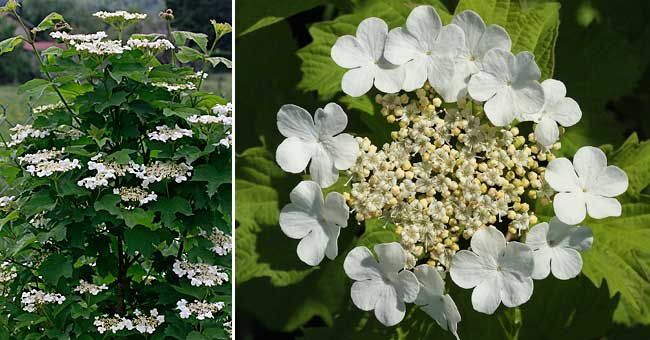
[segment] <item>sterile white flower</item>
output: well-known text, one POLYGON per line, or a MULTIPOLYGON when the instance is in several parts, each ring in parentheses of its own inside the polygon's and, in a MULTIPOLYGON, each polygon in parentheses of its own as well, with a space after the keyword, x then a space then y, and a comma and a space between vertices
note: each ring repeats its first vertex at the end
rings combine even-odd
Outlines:
POLYGON ((498 25, 493 24, 486 27, 486 25, 483 20, 476 12, 469 10, 465 10, 452 19, 451 24, 455 24, 463 30, 465 39, 465 46, 461 49, 455 64, 454 86, 449 91, 456 94, 456 100, 464 97, 467 92, 467 85, 471 75, 479 72, 482 68, 481 62, 485 54, 490 50, 494 48, 499 48, 510 52, 512 44, 510 37, 504 28, 498 25))
POLYGON ((593 241, 593 234, 590 228, 585 227, 568 225, 560 221, 557 217, 553 217, 549 223, 541 223, 533 227, 528 233, 526 237, 526 244, 533 248, 534 266, 532 278, 538 280, 545 279, 551 271, 555 277, 562 280, 570 279, 575 277, 580 273, 583 263, 581 256, 578 251, 585 251, 591 248, 593 241))
POLYGON ((291 191, 290 196, 291 203, 287 204, 280 213, 279 222, 282 230, 288 237, 301 240, 297 248, 298 257, 307 264, 314 266, 319 264, 325 256, 333 260, 338 254, 337 240, 340 233, 340 229, 346 227, 349 214, 349 209, 342 194, 335 192, 329 193, 324 201, 321 189, 316 182, 309 181, 302 181, 291 191))
POLYGON ((456 305, 450 295, 444 293, 444 289, 445 283, 437 269, 426 264, 415 267, 414 272, 420 284, 419 294, 414 304, 420 305, 422 310, 435 320, 438 325, 445 330, 449 330, 458 340, 457 325, 461 320, 461 317, 456 305))
POLYGON ((554 197, 553 204, 556 216, 564 223, 574 225, 583 221, 587 213, 593 218, 600 219, 607 217, 621 215, 621 205, 615 197, 624 193, 628 187, 628 178, 625 172, 616 166, 607 166, 607 158, 603 151, 595 147, 585 146, 578 150, 573 159, 573 163, 566 158, 558 158, 548 163, 545 175, 545 181, 557 192, 554 197))
POLYGON ((496 48, 488 51, 484 56, 482 62, 483 69, 472 76, 468 84, 469 95, 475 100, 486 102, 484 108, 487 117, 495 126, 504 126, 510 124, 517 116, 538 112, 544 104, 544 93, 542 87, 537 81, 541 75, 539 68, 536 64, 532 53, 525 51, 514 55, 506 50, 496 48))
POLYGON ((404 77, 403 70, 398 66, 392 64, 385 59, 383 55, 389 28, 382 19, 371 17, 362 21, 357 28, 356 36, 346 35, 338 38, 331 50, 331 56, 337 65, 350 70, 343 75, 341 86, 344 92, 349 95, 355 97, 361 96, 370 90, 373 85, 382 92, 391 93, 398 92, 401 88, 404 77))
POLYGON ((346 133, 341 133, 347 125, 347 116, 339 104, 329 103, 322 109, 317 109, 314 118, 305 110, 295 105, 284 105, 279 111, 277 117, 277 125, 281 134, 287 138, 278 146, 276 153, 276 161, 284 171, 295 173, 299 173, 304 170, 311 159, 309 172, 313 180, 323 187, 327 187, 337 182, 339 171, 348 169, 355 163, 359 153, 358 145, 352 136, 346 133))
POLYGON ((455 254, 452 259, 450 272, 452 280, 459 286, 466 289, 474 288, 472 295, 472 304, 475 310, 487 314, 493 314, 501 302, 508 307, 516 307, 529 300, 533 291, 533 281, 531 277, 534 266, 533 254, 530 246, 517 242, 507 242, 503 234, 494 227, 486 227, 476 231, 471 239, 471 251, 462 250, 455 254))
POLYGON ((581 119, 582 113, 578 104, 575 100, 566 96, 566 86, 560 81, 552 79, 547 79, 541 83, 544 93, 544 104, 541 110, 534 114, 524 115, 521 119, 525 121, 529 120, 537 123, 535 130, 535 138, 540 144, 546 147, 552 146, 559 138, 559 129, 557 124, 567 127, 574 125, 581 119))
POLYGON ((442 96, 445 101, 456 101, 456 94, 451 91, 455 73, 454 60, 465 43, 462 29, 454 24, 443 27, 439 16, 432 6, 419 6, 412 10, 406 21, 406 28, 396 28, 390 31, 386 44, 385 56, 387 60, 396 65, 404 65, 405 79, 403 83, 403 90, 412 91, 423 86, 424 82, 428 79, 433 88, 442 96))
POLYGON ((393 242, 392 243, 378 244, 374 246, 374 250, 377 255, 378 262, 368 248, 363 246, 357 247, 348 253, 344 262, 344 269, 348 277, 356 281, 351 287, 351 297, 355 306, 364 311, 374 310, 377 319, 386 326, 394 326, 404 318, 406 308, 405 303, 411 303, 415 301, 418 295, 420 287, 417 279, 414 273, 404 269, 406 260, 404 251, 399 243, 393 242))

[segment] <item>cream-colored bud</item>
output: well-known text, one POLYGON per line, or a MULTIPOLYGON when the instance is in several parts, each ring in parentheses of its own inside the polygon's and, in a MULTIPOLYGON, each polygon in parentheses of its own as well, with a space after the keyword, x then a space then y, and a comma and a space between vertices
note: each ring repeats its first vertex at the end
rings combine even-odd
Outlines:
POLYGON ((509 210, 507 214, 507 218, 511 220, 514 220, 516 217, 516 212, 513 210, 509 210))
POLYGON ((401 168, 406 171, 410 170, 412 166, 410 162, 408 160, 406 161, 405 162, 401 164, 401 168))
POLYGON ((528 196, 529 198, 534 200, 537 199, 537 191, 535 190, 532 190, 528 191, 528 196))
POLYGON ((538 223, 538 219, 536 215, 532 214, 533 215, 530 215, 529 219, 529 223, 530 225, 534 225, 538 223))
POLYGON ((396 177, 399 179, 405 178, 404 177, 405 172, 400 168, 398 168, 395 172, 396 177))
POLYGON ((486 163, 482 162, 480 163, 479 163, 477 167, 479 171, 483 172, 487 171, 488 167, 488 165, 486 163))
POLYGON ((414 172, 412 171, 406 171, 405 174, 405 178, 411 180, 414 178, 414 172))
POLYGON ((375 97, 375 102, 378 104, 382 104, 383 98, 381 94, 377 94, 375 97))
POLYGON ((528 203, 522 203, 521 206, 521 211, 524 212, 528 212, 530 208, 528 203))
POLYGON ((394 115, 388 115, 387 118, 387 122, 391 124, 395 122, 396 118, 394 115))
POLYGON ((432 100, 432 104, 436 107, 440 107, 442 104, 442 100, 440 98, 436 97, 432 100))

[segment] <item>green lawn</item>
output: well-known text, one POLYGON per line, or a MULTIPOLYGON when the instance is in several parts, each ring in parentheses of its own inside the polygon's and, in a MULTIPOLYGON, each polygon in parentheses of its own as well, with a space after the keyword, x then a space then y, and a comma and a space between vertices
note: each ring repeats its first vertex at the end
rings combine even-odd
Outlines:
POLYGON ((228 73, 221 73, 217 74, 210 74, 208 78, 204 81, 202 87, 202 91, 211 92, 224 98, 230 101, 232 98, 232 75, 228 73))

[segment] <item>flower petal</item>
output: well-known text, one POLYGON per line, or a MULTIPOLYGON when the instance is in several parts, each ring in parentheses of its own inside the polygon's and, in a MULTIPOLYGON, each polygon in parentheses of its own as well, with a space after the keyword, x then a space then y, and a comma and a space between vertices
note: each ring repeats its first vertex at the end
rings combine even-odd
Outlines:
POLYGON ((383 92, 388 93, 395 93, 401 90, 404 79, 404 70, 402 67, 393 65, 386 62, 382 62, 372 66, 374 77, 374 84, 377 89, 383 92))
POLYGON ((323 225, 322 227, 328 238, 328 242, 325 249, 325 254, 328 258, 332 260, 336 258, 338 254, 338 238, 340 234, 341 228, 337 226, 327 225, 323 225))
POLYGON ((315 126, 315 130, 317 131, 319 138, 330 137, 342 132, 346 128, 348 121, 348 117, 341 107, 335 103, 328 103, 324 109, 317 109, 314 116, 315 126))
POLYGON ((338 38, 331 50, 331 56, 335 63, 340 66, 348 69, 355 68, 371 63, 372 60, 368 52, 362 44, 354 36, 346 35, 338 38))
POLYGON ((605 169, 607 166, 607 159, 605 154, 601 149, 590 146, 586 146, 579 149, 575 154, 573 159, 573 163, 575 170, 579 177, 582 183, 588 187, 592 187, 592 184, 605 169))
POLYGON ((297 253, 300 260, 309 265, 314 266, 319 264, 324 258, 326 249, 330 240, 322 225, 319 222, 318 226, 313 228, 310 233, 299 242, 297 249, 297 253))
POLYGON ((572 248, 581 251, 585 251, 590 249, 593 243, 593 234, 590 228, 585 227, 568 225, 564 223, 556 217, 552 217, 549 223, 549 231, 547 237, 548 241, 553 244, 554 247, 572 248))
POLYGON ((386 326, 394 326, 404 319, 405 311, 405 303, 398 298, 397 293, 393 287, 389 285, 384 287, 375 306, 375 315, 379 322, 380 322, 386 326))
POLYGON ((278 147, 276 151, 276 162, 284 171, 292 173, 299 173, 305 170, 309 162, 316 147, 315 142, 308 142, 296 137, 288 137, 278 147))
POLYGON ((322 209, 324 201, 321 189, 318 184, 312 181, 301 181, 290 193, 290 201, 300 208, 299 209, 308 213, 313 216, 318 216, 322 209))
POLYGON ((419 291, 420 287, 418 280, 413 272, 407 270, 403 270, 397 275, 396 289, 398 293, 398 298, 404 302, 411 303, 415 301, 418 296, 419 291))
POLYGON ((281 134, 286 137, 296 137, 306 141, 316 141, 317 135, 314 125, 313 119, 310 113, 298 106, 292 104, 288 104, 281 107, 277 115, 277 127, 281 134))
POLYGON ((453 255, 450 270, 450 275, 452 279, 459 287, 467 289, 475 287, 488 278, 493 275, 496 269, 496 261, 490 257, 481 257, 470 251, 462 250, 453 255))
POLYGON ((556 247, 552 248, 551 269, 552 272, 555 277, 561 280, 567 280, 576 277, 581 271, 583 263, 581 256, 577 250, 570 248, 556 247))
POLYGON ((546 108, 551 118, 558 122, 561 126, 567 127, 572 126, 579 122, 582 116, 581 110, 577 102, 574 99, 566 97, 568 98, 563 98, 553 105, 546 108))
POLYGON ((505 126, 510 124, 514 120, 516 112, 515 100, 513 96, 515 91, 508 87, 503 87, 496 94, 485 103, 484 110, 489 120, 496 126, 505 126))
POLYGON ((369 311, 374 309, 379 297, 386 285, 381 279, 376 279, 374 280, 369 280, 354 282, 351 288, 351 297, 354 304, 360 309, 364 311, 369 311))
POLYGON ((321 139, 322 146, 326 149, 330 156, 334 161, 334 166, 339 170, 346 170, 352 167, 356 162, 360 154, 358 142, 349 134, 344 133, 333 137, 329 137, 321 139))
POLYGON ((406 30, 400 27, 398 27, 390 31, 387 39, 384 54, 385 58, 391 63, 397 65, 402 65, 413 59, 421 53, 417 39, 406 30))
POLYGON ((552 105, 556 103, 562 99, 566 97, 566 87, 561 81, 553 79, 545 79, 541 84, 544 91, 545 101, 546 105, 552 105))
POLYGON ((427 69, 428 61, 428 57, 419 56, 408 62, 403 65, 404 70, 405 74, 405 78, 402 86, 405 91, 413 91, 417 89, 422 87, 427 79, 428 73, 427 69))
POLYGON ((402 247, 399 243, 395 242, 388 243, 378 244, 374 246, 374 250, 377 255, 379 265, 383 272, 388 273, 396 273, 404 268, 405 264, 405 256, 404 251, 402 247))
POLYGON ((493 314, 498 307, 501 301, 501 276, 496 274, 497 273, 493 271, 491 275, 474 288, 471 298, 473 307, 476 311, 487 314, 493 314))
POLYGON ((319 184, 323 189, 332 185, 338 180, 339 171, 334 167, 334 162, 324 147, 320 146, 315 149, 310 166, 310 174, 313 180, 319 184))
POLYGON ((473 75, 470 79, 468 83, 468 92, 473 99, 480 101, 486 101, 493 97, 504 85, 503 81, 494 75, 490 73, 484 72, 480 72, 473 75))
POLYGON ((325 204, 321 215, 325 221, 326 221, 330 224, 333 224, 340 228, 346 228, 349 216, 349 209, 346 204, 345 199, 343 195, 337 192, 329 192, 325 200, 325 204))
POLYGON ((484 34, 486 26, 483 20, 476 12, 470 10, 466 10, 454 16, 451 23, 459 26, 463 30, 465 37, 465 43, 471 55, 478 58, 477 49, 480 41, 484 34))
POLYGON ((371 89, 373 85, 374 77, 372 70, 372 66, 366 66, 358 68, 349 70, 343 76, 341 85, 344 92, 349 95, 353 97, 358 97, 366 93, 371 89))
POLYGON ((506 51, 510 51, 512 46, 512 42, 506 30, 501 26, 492 24, 487 27, 481 39, 475 49, 475 56, 479 58, 483 57, 488 51, 494 48, 502 49, 506 51))
POLYGON ((501 268, 501 272, 513 273, 525 277, 529 277, 532 273, 534 266, 533 253, 531 248, 527 245, 516 241, 508 242, 508 243, 502 256, 499 258, 498 263, 501 268))
POLYGON ((558 158, 551 161, 547 166, 544 176, 544 180, 557 192, 577 192, 581 191, 581 184, 574 170, 573 164, 567 158, 558 158))
POLYGON ((475 253, 482 257, 490 257, 495 259, 498 258, 506 247, 506 241, 503 233, 494 227, 489 226, 480 229, 474 233, 471 239, 471 250, 475 253))
POLYGON ((605 197, 594 195, 586 194, 586 201, 587 211, 590 217, 597 219, 600 219, 613 216, 621 216, 622 208, 620 202, 615 198, 605 197))
POLYGON ((556 216, 563 222, 570 225, 575 225, 583 221, 586 215, 586 204, 584 194, 580 193, 557 193, 554 197, 553 205, 556 216))
MULTIPOLYGON (((514 55, 514 64, 512 64, 511 73, 515 78, 513 79, 513 86, 517 86, 514 84, 523 84, 528 83, 531 81, 537 81, 541 76, 541 72, 535 61, 534 55, 528 51, 524 51, 514 55)), ((534 112, 539 110, 543 104, 543 90, 540 85, 539 89, 542 94, 542 102, 536 110, 530 112, 534 112)))
POLYGON ((299 239, 303 238, 313 229, 318 227, 318 222, 316 218, 303 210, 295 204, 291 203, 284 206, 280 213, 279 222, 281 229, 286 236, 295 239, 299 239))
POLYGON ((442 23, 440 17, 432 6, 418 6, 412 10, 407 18, 406 25, 408 32, 418 39, 419 42, 429 50, 433 50, 435 45, 435 41, 442 27, 442 23))
POLYGON ((542 109, 544 102, 544 95, 543 90, 540 84, 534 81, 529 81, 526 83, 513 83, 512 88, 512 98, 515 109, 514 114, 521 115, 536 113, 542 109))
POLYGON ((629 181, 626 173, 618 167, 614 166, 608 166, 600 173, 590 185, 587 192, 608 197, 614 197, 622 194, 627 191, 629 181))
POLYGON ((359 281, 362 280, 368 280, 377 279, 381 281, 382 275, 378 263, 373 255, 367 247, 359 246, 350 251, 345 258, 343 267, 345 272, 351 279, 359 281))
POLYGON ((534 268, 531 277, 536 280, 540 280, 545 278, 549 275, 551 268, 551 264, 552 250, 547 247, 533 251, 534 264, 534 268))
MULTIPOLYGON (((481 61, 481 64, 483 68, 483 72, 489 73, 498 79, 503 86, 509 81, 512 81, 511 76, 515 62, 515 56, 511 53, 509 51, 497 48, 493 48, 486 52, 481 61)), ((483 99, 473 98, 476 99, 481 100, 483 99)))
POLYGON ((547 235, 549 231, 549 223, 543 222, 532 227, 526 235, 525 243, 534 251, 539 249, 543 249, 548 247, 547 239, 547 235))
POLYGON ((382 58, 386 39, 388 34, 388 26, 383 20, 375 17, 371 17, 362 21, 357 28, 356 37, 369 53, 373 62, 377 62, 382 58))
POLYGON ((415 266, 414 273, 421 285, 418 296, 415 303, 419 305, 425 305, 429 304, 431 299, 444 295, 444 288, 445 284, 438 270, 433 267, 426 264, 415 266))
POLYGON ((455 68, 453 59, 445 57, 432 57, 427 66, 427 73, 429 82, 434 89, 442 96, 444 101, 449 102, 454 102, 457 98, 457 93, 453 93, 452 86, 454 83, 454 76, 455 68))
POLYGON ((552 119, 548 117, 542 117, 535 128, 535 137, 540 144, 547 147, 552 146, 559 138, 559 129, 556 122, 552 119))
POLYGON ((504 305, 512 308, 520 305, 528 301, 532 295, 533 291, 533 281, 531 277, 523 275, 519 273, 503 271, 505 272, 501 272, 501 299, 504 305))

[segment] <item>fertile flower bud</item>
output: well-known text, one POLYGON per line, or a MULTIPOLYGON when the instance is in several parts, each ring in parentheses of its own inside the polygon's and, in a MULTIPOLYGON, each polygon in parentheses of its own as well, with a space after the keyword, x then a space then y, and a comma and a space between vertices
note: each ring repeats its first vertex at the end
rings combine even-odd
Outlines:
POLYGON ((160 11, 159 15, 162 19, 168 21, 172 21, 174 18, 173 10, 172 9, 168 9, 164 12, 160 11))
POLYGON ((210 20, 214 28, 216 34, 218 38, 223 36, 224 35, 229 33, 232 32, 232 26, 228 23, 218 23, 214 20, 210 20))

